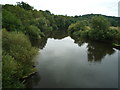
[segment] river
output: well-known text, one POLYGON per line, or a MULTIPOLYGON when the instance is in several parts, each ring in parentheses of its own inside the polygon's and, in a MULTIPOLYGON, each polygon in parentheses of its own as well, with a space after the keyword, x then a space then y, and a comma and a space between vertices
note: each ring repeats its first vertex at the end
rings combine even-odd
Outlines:
POLYGON ((45 39, 44 44, 37 56, 35 58, 36 63, 35 63, 38 73, 30 78, 29 81, 29 87, 34 88, 117 88, 118 86, 118 50, 112 47, 108 44, 97 42, 80 40, 78 41, 74 39, 73 39, 69 36, 65 36, 65 37, 57 39, 58 38, 49 38, 45 39))

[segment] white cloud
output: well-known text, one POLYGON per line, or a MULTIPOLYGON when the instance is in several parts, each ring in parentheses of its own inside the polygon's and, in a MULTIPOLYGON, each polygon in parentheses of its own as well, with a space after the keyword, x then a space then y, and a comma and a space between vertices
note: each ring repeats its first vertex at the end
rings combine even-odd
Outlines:
MULTIPOLYGON (((96 14, 102 14, 112 16, 117 16, 118 10, 118 1, 120 0, 24 0, 22 1, 29 3, 32 7, 33 5, 35 9, 42 10, 48 10, 55 14, 60 14, 64 15, 66 14, 70 16, 87 14, 93 13, 96 14)), ((1 2, 0 0, 1 4, 6 4, 10 3, 14 4, 20 0, 2 0, 1 2)))

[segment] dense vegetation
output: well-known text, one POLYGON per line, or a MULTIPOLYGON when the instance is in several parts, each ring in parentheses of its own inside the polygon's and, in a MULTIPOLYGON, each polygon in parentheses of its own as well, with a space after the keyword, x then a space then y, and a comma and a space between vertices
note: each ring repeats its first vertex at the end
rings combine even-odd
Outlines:
POLYGON ((3 29, 2 30, 3 34, 2 38, 3 46, 2 44, 3 54, 2 58, 3 62, 3 88, 24 88, 25 86, 23 83, 24 81, 19 80, 31 74, 30 73, 34 72, 35 70, 33 67, 34 63, 33 58, 35 54, 36 54, 38 50, 36 45, 35 44, 35 43, 39 43, 42 39, 43 37, 47 37, 49 36, 51 32, 55 32, 55 34, 59 33, 59 31, 64 30, 64 31, 69 33, 70 37, 72 35, 78 38, 85 38, 93 40, 102 41, 110 40, 113 44, 114 43, 120 44, 120 32, 116 27, 118 26, 118 22, 117 17, 113 17, 107 16, 90 14, 81 16, 69 17, 71 16, 56 15, 52 14, 49 10, 44 11, 40 10, 38 11, 28 4, 23 2, 17 2, 17 5, 8 5, 10 4, 3 5, 2 12, 3 17, 2 20, 2 25, 3 29))
POLYGON ((71 23, 69 22, 71 18, 69 17, 64 16, 60 15, 55 15, 51 14, 48 10, 44 11, 40 10, 40 11, 35 10, 33 7, 26 3, 22 2, 18 2, 17 5, 7 5, 9 4, 3 5, 2 12, 3 17, 2 20, 3 24, 2 25, 3 29, 2 32, 3 34, 2 38, 3 46, 2 44, 3 54, 2 58, 3 62, 3 88, 21 88, 25 87, 24 82, 25 81, 21 81, 22 79, 23 78, 29 75, 36 70, 33 68, 34 64, 33 57, 37 52, 38 50, 35 44, 35 43, 40 42, 41 38, 47 36, 49 32, 60 30, 62 29, 67 30, 67 28, 71 23))
POLYGON ((24 77, 35 71, 35 69, 33 67, 34 63, 32 59, 35 54, 37 53, 37 49, 31 46, 31 44, 28 38, 22 33, 10 32, 5 31, 7 30, 3 30, 3 37, 2 35, 3 39, 2 38, 3 45, 2 43, 3 49, 3 55, 2 59, 3 65, 3 87, 10 88, 14 87, 15 88, 25 87, 24 86, 21 81, 21 84, 19 80, 19 79, 24 77))
POLYGON ((107 41, 111 41, 113 43, 120 43, 120 32, 117 27, 115 28, 116 27, 111 27, 110 23, 104 16, 98 15, 100 16, 96 16, 92 17, 91 21, 90 21, 89 25, 84 21, 79 21, 75 23, 70 25, 68 29, 69 34, 71 35, 71 34, 78 37, 79 38, 87 38, 93 40, 102 41, 106 42, 107 41))

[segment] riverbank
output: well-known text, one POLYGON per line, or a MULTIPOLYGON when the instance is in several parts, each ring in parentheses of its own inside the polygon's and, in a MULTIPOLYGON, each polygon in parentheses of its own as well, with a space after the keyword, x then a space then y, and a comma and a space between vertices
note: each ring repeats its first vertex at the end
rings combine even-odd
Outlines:
POLYGON ((36 73, 36 69, 32 66, 34 65, 33 57, 37 54, 38 50, 38 49, 32 46, 31 45, 31 44, 27 36, 22 33, 10 32, 5 31, 7 30, 2 30, 2 56, 3 54, 2 59, 2 65, 3 69, 2 67, 3 72, 2 81, 3 81, 2 86, 4 88, 23 88, 26 86, 22 83, 24 83, 24 79, 23 81, 20 81, 20 78, 25 78, 30 77, 35 71, 36 73))
POLYGON ((78 38, 83 38, 96 41, 101 42, 106 42, 104 43, 111 42, 112 42, 112 44, 118 47, 118 46, 120 43, 120 32, 118 28, 120 27, 111 27, 110 23, 107 18, 104 17, 100 15, 97 16, 93 17, 92 17, 91 21, 88 26, 86 23, 86 21, 79 21, 70 25, 68 28, 69 35, 72 35, 78 38))
MULTIPOLYGON (((55 15, 49 11, 48 10, 42 11, 44 10, 37 10, 31 6, 27 3, 23 2, 17 2, 17 4, 16 5, 12 5, 8 4, 2 5, 2 29, 3 27, 2 33, 3 31, 2 40, 2 62, 3 60, 2 66, 3 74, 2 72, 3 77, 2 80, 3 88, 25 88, 25 86, 24 81, 20 81, 20 78, 26 78, 30 76, 35 72, 36 72, 35 68, 33 67, 34 63, 33 57, 37 54, 39 48, 42 49, 47 41, 48 37, 53 38, 58 38, 60 39, 67 36, 66 32, 69 32, 70 36, 72 35, 76 36, 79 41, 77 42, 79 46, 80 45, 82 44, 81 37, 85 39, 86 38, 89 40, 97 40, 98 42, 102 40, 104 41, 108 39, 112 41, 113 39, 114 43, 119 44, 120 42, 120 35, 119 30, 112 30, 117 28, 112 28, 118 26, 117 19, 118 21, 118 17, 107 16, 99 14, 89 14, 81 16, 75 16, 59 15, 55 15), (64 31, 61 38, 60 35, 62 30, 64 31), (94 17, 96 20, 91 21, 94 17), (106 19, 107 17, 108 21, 106 19)), ((110 46, 112 45, 107 45, 110 46)))

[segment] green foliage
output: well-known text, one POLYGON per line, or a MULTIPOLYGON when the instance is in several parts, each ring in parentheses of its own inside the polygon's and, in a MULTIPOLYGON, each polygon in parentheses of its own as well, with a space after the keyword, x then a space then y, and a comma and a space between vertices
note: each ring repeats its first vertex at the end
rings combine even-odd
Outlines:
POLYGON ((18 67, 19 69, 16 75, 15 76, 19 78, 21 78, 28 75, 30 73, 34 71, 33 67, 31 66, 34 64, 33 59, 32 61, 34 55, 37 53, 37 49, 31 46, 31 44, 29 40, 24 34, 20 33, 18 33, 18 34, 14 32, 10 32, 10 33, 5 30, 3 30, 2 40, 3 44, 2 45, 3 53, 4 55, 8 54, 14 58, 18 64, 18 67))
POLYGON ((106 37, 109 39, 114 40, 112 39, 117 39, 118 38, 117 35, 118 34, 120 33, 116 30, 114 29, 109 29, 106 33, 106 37))
POLYGON ((30 27, 29 25, 26 29, 26 33, 29 37, 29 38, 31 41, 36 40, 38 40, 42 38, 40 37, 45 35, 40 31, 41 30, 37 27, 32 25, 30 27))
MULTIPOLYGON (((61 15, 57 15, 51 14, 51 12, 47 10, 45 11, 39 10, 38 12, 37 10, 29 9, 31 6, 28 4, 24 2, 18 2, 17 5, 8 5, 10 4, 3 5, 3 13, 4 11, 4 10, 10 12, 12 15, 13 13, 13 16, 19 20, 20 20, 21 24, 20 22, 20 30, 19 27, 16 26, 18 25, 16 25, 17 23, 18 22, 14 21, 15 23, 15 25, 14 23, 13 25, 10 21, 11 20, 9 20, 4 21, 5 19, 3 21, 3 23, 6 23, 2 26, 8 30, 10 29, 7 25, 8 23, 6 22, 9 21, 10 23, 9 24, 11 27, 13 31, 14 28, 15 30, 19 30, 18 29, 24 33, 26 32, 26 27, 28 27, 32 25, 38 27, 42 33, 43 32, 46 35, 52 31, 61 30, 65 30, 65 29, 67 30, 69 25, 73 22, 75 22, 75 20, 71 17, 61 15), (15 26, 15 28, 13 26, 12 28, 12 25, 15 26), (18 28, 16 29, 16 28, 17 27, 18 28)), ((6 12, 4 16, 3 14, 3 18, 7 18, 9 15, 7 15, 6 12), (6 15, 8 16, 5 16, 6 15)), ((11 19, 13 20, 15 19, 11 19)))
POLYGON ((80 37, 81 36, 83 38, 89 38, 89 30, 84 30, 86 31, 81 31, 80 37))
MULTIPOLYGON (((87 14, 85 15, 80 16, 82 15, 79 16, 75 16, 74 19, 75 21, 86 20, 91 23, 92 16, 93 17, 98 16, 102 16, 106 18, 107 20, 108 18, 108 20, 110 24, 110 25, 115 27, 119 26, 119 19, 118 21, 119 17, 109 16, 107 16, 99 14, 87 14)), ((88 24, 89 26, 89 23, 88 24)))
POLYGON ((2 38, 3 38, 2 42, 3 60, 3 87, 11 88, 20 88, 24 87, 23 83, 20 82, 19 79, 28 75, 32 72, 36 70, 32 68, 33 63, 34 65, 33 58, 37 51, 37 49, 30 44, 32 43, 36 43, 37 40, 41 39, 41 37, 48 36, 52 34, 54 31, 54 35, 58 34, 60 30, 68 31, 70 35, 72 34, 78 38, 79 39, 80 37, 87 38, 94 40, 112 40, 116 43, 119 44, 120 40, 120 32, 117 30, 112 29, 114 28, 109 29, 109 22, 111 22, 112 26, 117 26, 117 17, 107 17, 106 15, 106 18, 100 15, 95 16, 94 14, 79 16, 72 17, 68 16, 58 15, 51 14, 51 12, 47 10, 46 11, 38 10, 40 11, 34 10, 33 11, 33 7, 28 4, 24 2, 18 2, 17 5, 8 5, 10 4, 3 5, 3 10, 2 8, 3 15, 2 13, 3 17, 2 19, 3 25, 1 26, 7 30, 2 30, 3 34, 2 38), (91 26, 88 26, 90 22, 91 26), (109 21, 106 20, 108 19, 109 21), (11 32, 6 32, 9 31, 11 32))
POLYGON ((83 31, 77 31, 72 34, 75 36, 85 38, 89 38, 89 30, 85 30, 83 31))
POLYGON ((22 1, 23 2, 17 2, 17 5, 20 6, 20 7, 25 9, 26 10, 32 10, 33 8, 33 7, 26 3, 22 1))
POLYGON ((84 38, 88 38, 92 40, 104 41, 109 40, 110 42, 110 40, 114 42, 119 42, 120 40, 120 32, 114 27, 115 28, 110 28, 110 24, 108 20, 104 17, 99 15, 100 16, 96 16, 92 17, 91 24, 90 28, 89 26, 86 25, 88 25, 87 21, 80 21, 70 25, 68 29, 70 35, 71 34, 75 36, 84 38))
POLYGON ((116 34, 116 38, 120 41, 120 31, 116 31, 119 33, 116 34))
POLYGON ((19 65, 15 59, 9 55, 3 55, 2 58, 2 72, 3 70, 2 75, 2 87, 5 88, 24 88, 25 87, 22 82, 19 81, 19 78, 16 77, 17 72, 18 74, 19 68, 18 69, 19 65))
POLYGON ((80 30, 82 31, 86 29, 86 26, 85 21, 81 21, 77 22, 73 24, 71 24, 68 28, 69 33, 71 34, 77 31, 81 31, 80 30))
POLYGON ((61 30, 65 28, 65 20, 63 16, 61 15, 57 15, 59 16, 55 16, 55 22, 59 30, 61 30))
POLYGON ((80 37, 81 33, 81 31, 77 31, 72 33, 74 34, 72 35, 80 37))
POLYGON ((50 26, 50 24, 49 20, 47 20, 44 16, 43 18, 39 18, 38 21, 37 26, 45 35, 48 31, 49 32, 53 30, 52 26, 50 26))
POLYGON ((112 40, 117 39, 115 38, 118 32, 117 30, 111 29, 110 30, 110 26, 108 25, 110 25, 108 21, 105 17, 101 16, 96 16, 92 18, 91 26, 92 30, 90 30, 89 34, 89 38, 95 40, 103 40, 101 41, 106 40, 112 40))
POLYGON ((83 30, 81 31, 86 30, 87 22, 88 21, 79 21, 78 24, 80 28, 80 30, 83 30))
POLYGON ((15 15, 10 12, 6 10, 3 10, 3 14, 2 12, 3 16, 2 20, 3 24, 2 23, 3 27, 4 28, 5 28, 9 31, 15 31, 19 30, 21 26, 21 22, 20 19, 18 19, 15 15))
POLYGON ((101 16, 94 16, 92 19, 91 24, 91 28, 95 29, 93 30, 99 30, 97 31, 102 30, 108 30, 109 29, 109 25, 110 25, 108 21, 105 17, 101 16))
POLYGON ((103 30, 99 31, 95 30, 90 30, 89 34, 89 38, 93 40, 105 40, 106 39, 105 32, 101 31, 103 30))
POLYGON ((71 24, 68 28, 69 33, 71 34, 75 32, 75 31, 79 31, 80 29, 79 24, 77 23, 73 24, 71 24))

